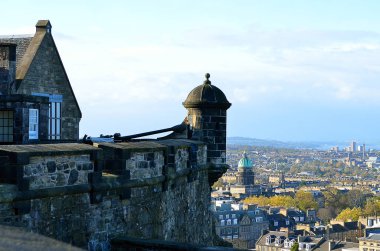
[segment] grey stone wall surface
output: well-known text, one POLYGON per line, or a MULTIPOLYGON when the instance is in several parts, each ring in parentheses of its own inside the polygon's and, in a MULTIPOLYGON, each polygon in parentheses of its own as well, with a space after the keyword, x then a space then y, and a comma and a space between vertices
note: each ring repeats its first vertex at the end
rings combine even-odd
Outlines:
POLYGON ((90 157, 87 153, 86 155, 74 155, 52 156, 39 156, 30 158, 30 163, 24 166, 23 177, 29 180, 29 189, 35 189, 69 185, 86 184, 88 183, 88 174, 94 171, 94 167, 93 163, 90 159, 90 157))
POLYGON ((131 179, 136 179, 154 177, 162 175, 162 171, 164 164, 164 156, 162 151, 156 151, 158 152, 151 151, 153 152, 137 152, 131 153, 131 157, 126 160, 126 170, 129 170, 130 172, 131 179))
POLYGON ((78 144, 58 144, 30 146, 0 146, 0 156, 9 156, 7 166, 0 164, 0 169, 16 167, 17 172, 8 174, 19 177, 17 182, 0 185, 0 224, 15 226, 90 250, 111 250, 110 240, 117 237, 124 236, 146 239, 158 239, 205 245, 212 245, 213 241, 212 215, 209 211, 210 189, 206 159, 207 147, 201 142, 185 140, 166 140, 155 142, 142 142, 99 145, 99 148, 78 144), (73 179, 73 172, 77 173, 73 179))
POLYGON ((193 131, 193 138, 197 139, 206 143, 207 143, 208 153, 207 152, 208 162, 212 163, 216 166, 222 165, 226 163, 226 126, 227 121, 226 110, 220 109, 208 109, 188 108, 188 122, 192 125, 193 131))

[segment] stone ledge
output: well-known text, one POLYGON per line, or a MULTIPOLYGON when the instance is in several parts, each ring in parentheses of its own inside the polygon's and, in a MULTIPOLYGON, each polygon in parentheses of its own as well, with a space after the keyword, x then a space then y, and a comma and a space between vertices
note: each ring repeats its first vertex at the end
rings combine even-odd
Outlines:
POLYGON ((77 154, 83 153, 87 153, 90 151, 102 151, 98 148, 87 144, 73 143, 62 143, 58 144, 45 144, 23 145, 0 145, 0 152, 7 153, 29 153, 31 157, 42 153, 46 155, 47 153, 52 155, 57 154, 63 155, 61 154, 71 154, 74 152, 77 154))

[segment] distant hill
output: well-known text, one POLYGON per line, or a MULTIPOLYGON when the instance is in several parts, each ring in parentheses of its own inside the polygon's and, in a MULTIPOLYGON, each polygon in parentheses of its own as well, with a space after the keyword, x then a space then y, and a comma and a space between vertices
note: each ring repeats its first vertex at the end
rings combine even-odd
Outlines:
POLYGON ((230 145, 241 145, 258 146, 262 146, 278 148, 304 149, 319 149, 324 150, 329 149, 334 146, 338 146, 340 147, 349 145, 347 143, 337 142, 286 142, 275 140, 257 139, 253 138, 241 137, 227 137, 227 144, 230 145))

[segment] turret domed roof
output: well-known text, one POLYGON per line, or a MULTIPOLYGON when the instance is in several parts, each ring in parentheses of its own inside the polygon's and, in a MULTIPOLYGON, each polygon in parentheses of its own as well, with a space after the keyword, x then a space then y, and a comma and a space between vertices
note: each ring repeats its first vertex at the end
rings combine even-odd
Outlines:
POLYGON ((253 163, 252 162, 247 156, 246 152, 243 153, 243 158, 240 159, 238 163, 238 168, 251 168, 253 167, 253 163))
POLYGON ((213 85, 211 85, 211 81, 209 81, 210 75, 209 73, 206 73, 206 79, 203 84, 196 87, 189 93, 186 99, 182 104, 187 108, 213 108, 228 109, 231 105, 227 99, 225 95, 220 89, 213 85))

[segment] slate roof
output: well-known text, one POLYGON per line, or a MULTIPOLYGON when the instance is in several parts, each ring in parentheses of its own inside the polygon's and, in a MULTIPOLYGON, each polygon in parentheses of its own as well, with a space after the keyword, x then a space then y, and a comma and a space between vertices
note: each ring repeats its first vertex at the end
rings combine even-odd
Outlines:
MULTIPOLYGON (((353 222, 345 222, 343 226, 339 224, 332 224, 331 226, 330 233, 343 232, 353 230, 357 230, 359 229, 357 220, 353 222)), ((362 228, 364 228, 363 226, 362 228)))
POLYGON ((331 227, 330 233, 343 232, 344 232, 348 230, 343 226, 339 224, 332 224, 331 227))
MULTIPOLYGON (((348 230, 357 230, 358 228, 358 222, 356 221, 352 221, 354 222, 345 222, 344 225, 348 230)), ((363 226, 362 228, 364 228, 363 226)))
POLYGON ((306 217, 306 214, 303 212, 302 211, 288 210, 288 213, 287 213, 289 217, 306 217))
POLYGON ((17 45, 16 50, 16 60, 17 68, 19 68, 22 61, 23 56, 24 56, 29 45, 34 35, 32 34, 29 34, 25 35, 0 35, 0 43, 10 43, 15 44, 17 45))
POLYGON ((373 234, 369 235, 366 239, 371 240, 380 240, 380 234, 373 234))
POLYGON ((329 241, 323 240, 317 249, 313 250, 316 251, 340 251, 343 249, 347 250, 347 249, 360 251, 359 250, 359 243, 345 242, 340 242, 333 244, 331 250, 329 250, 329 241))
MULTIPOLYGON (((291 239, 295 239, 294 235, 293 237, 289 236, 289 233, 287 232, 273 231, 269 231, 269 233, 265 234, 264 234, 260 237, 256 243, 256 245, 262 245, 260 246, 266 245, 267 247, 266 241, 266 237, 269 236, 273 236, 273 238, 279 237, 283 237, 291 239)), ((274 244, 274 243, 269 244, 271 245, 274 244)))

